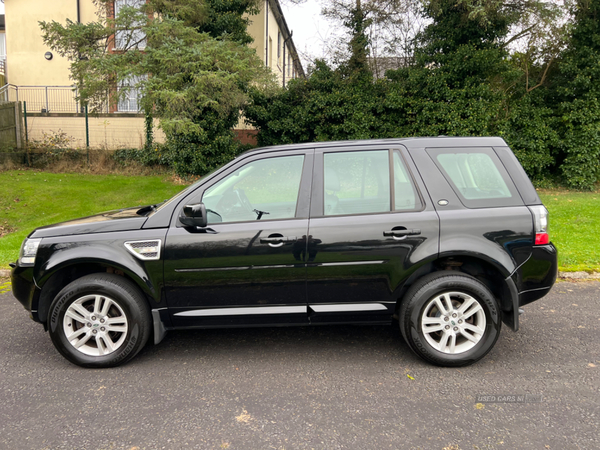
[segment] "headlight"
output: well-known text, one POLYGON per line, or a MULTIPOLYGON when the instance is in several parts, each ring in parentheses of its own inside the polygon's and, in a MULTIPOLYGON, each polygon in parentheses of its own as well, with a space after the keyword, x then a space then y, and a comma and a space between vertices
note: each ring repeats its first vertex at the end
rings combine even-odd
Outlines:
POLYGON ((33 266, 35 262, 37 251, 42 239, 28 239, 26 238, 23 242, 20 252, 19 257, 19 266, 33 266))

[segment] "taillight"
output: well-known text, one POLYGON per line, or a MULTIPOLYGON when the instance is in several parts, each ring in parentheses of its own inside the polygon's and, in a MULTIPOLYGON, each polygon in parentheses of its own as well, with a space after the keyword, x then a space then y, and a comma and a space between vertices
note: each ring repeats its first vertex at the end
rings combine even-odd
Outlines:
POLYGON ((544 245, 549 243, 548 226, 548 212, 546 208, 542 205, 537 205, 531 206, 529 208, 533 214, 534 218, 535 245, 544 245))

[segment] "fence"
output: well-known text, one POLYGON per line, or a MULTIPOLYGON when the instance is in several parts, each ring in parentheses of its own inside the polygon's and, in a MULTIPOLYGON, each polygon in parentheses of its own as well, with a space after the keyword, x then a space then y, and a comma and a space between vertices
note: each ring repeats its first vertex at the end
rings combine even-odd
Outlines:
MULTIPOLYGON (((107 149, 128 148, 142 148, 147 139, 144 116, 136 113, 109 113, 108 100, 103 107, 103 111, 96 112, 88 117, 84 112, 81 103, 77 100, 78 92, 76 86, 17 86, 8 84, 0 88, 0 105, 4 102, 18 102, 23 106, 25 138, 30 144, 35 141, 44 143, 53 137, 64 134, 69 137, 71 144, 74 148, 86 147, 107 149)), ((154 140, 158 142, 164 142, 164 136, 160 130, 155 129, 154 140)))
POLYGON ((20 104, 16 102, 6 102, 4 103, 0 103, 0 150, 10 148, 22 148, 22 118, 20 104))
POLYGON ((4 57, 0 53, 0 87, 4 86, 6 82, 6 61, 4 57))
MULTIPOLYGON (((77 99, 78 95, 78 91, 76 86, 17 86, 9 84, 0 89, 0 101, 19 102, 26 102, 27 106, 27 111, 33 113, 83 113, 83 107, 77 99)), ((102 113, 108 113, 108 100, 99 112, 102 113)))

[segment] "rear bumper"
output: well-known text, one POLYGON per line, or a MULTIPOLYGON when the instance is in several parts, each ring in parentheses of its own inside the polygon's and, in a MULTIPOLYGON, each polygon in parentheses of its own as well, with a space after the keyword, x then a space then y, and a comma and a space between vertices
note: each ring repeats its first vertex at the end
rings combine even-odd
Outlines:
POLYGON ((558 267, 557 258, 557 250, 552 243, 546 245, 532 247, 532 252, 530 258, 509 277, 505 281, 511 297, 512 308, 504 311, 504 316, 503 320, 505 324, 515 331, 519 329, 519 308, 543 297, 549 293, 556 280, 558 267))
POLYGON ((524 306, 543 297, 550 291, 556 280, 558 271, 557 248, 551 243, 546 245, 538 246, 533 246, 531 257, 516 272, 513 276, 515 282, 518 287, 519 295, 519 306, 524 306))

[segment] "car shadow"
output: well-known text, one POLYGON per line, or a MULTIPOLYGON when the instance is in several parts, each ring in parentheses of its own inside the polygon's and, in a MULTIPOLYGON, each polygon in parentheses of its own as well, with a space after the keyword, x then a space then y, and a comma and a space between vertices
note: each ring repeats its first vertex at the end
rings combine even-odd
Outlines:
POLYGON ((378 361, 390 358, 415 364, 422 364, 421 360, 414 355, 402 338, 398 326, 395 324, 391 326, 357 325, 330 325, 307 327, 275 327, 187 330, 169 331, 162 342, 157 345, 149 344, 130 364, 150 362, 154 359, 170 359, 174 364, 191 359, 206 359, 213 363, 220 360, 229 361, 257 360, 266 361, 293 359, 297 361, 307 360, 316 361, 351 361, 356 359, 378 361))

